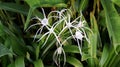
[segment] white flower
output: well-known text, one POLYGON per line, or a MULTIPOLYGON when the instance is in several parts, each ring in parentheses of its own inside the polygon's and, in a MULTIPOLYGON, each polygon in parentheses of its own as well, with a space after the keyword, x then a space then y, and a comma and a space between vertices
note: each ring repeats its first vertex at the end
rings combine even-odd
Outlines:
POLYGON ((38 25, 40 25, 40 27, 37 31, 34 37, 34 40, 32 41, 34 41, 37 35, 42 33, 43 28, 46 27, 48 30, 48 27, 52 26, 49 24, 49 19, 53 17, 58 17, 56 16, 51 16, 47 18, 46 14, 45 13, 43 7, 42 9, 42 13, 43 11, 44 18, 42 19, 38 17, 35 17, 31 19, 35 19, 39 20, 39 23, 32 24, 31 27, 30 25, 26 31, 30 29, 32 27, 38 25))
POLYGON ((63 57, 64 61, 63 67, 65 65, 66 59, 66 55, 63 48, 62 47, 61 45, 60 47, 58 47, 55 51, 53 55, 53 59, 57 66, 60 66, 60 63, 61 59, 60 61, 61 55, 63 52, 64 59, 63 57))
POLYGON ((66 41, 66 40, 70 39, 72 35, 73 38, 75 38, 73 39, 77 41, 77 43, 81 56, 82 54, 82 42, 84 37, 86 39, 89 44, 90 42, 85 31, 85 29, 92 31, 87 27, 85 27, 85 20, 82 20, 82 13, 81 16, 78 17, 72 21, 71 22, 70 16, 68 13, 68 18, 69 19, 65 20, 66 25, 59 34, 58 36, 60 36, 60 34, 62 34, 65 29, 69 29, 70 34, 71 32, 71 36, 69 36, 69 37, 65 39, 62 43, 63 45, 66 41), (76 32, 75 32, 71 30, 76 30, 76 32), (73 35, 74 32, 75 35, 73 35))
POLYGON ((85 21, 79 21, 79 23, 77 25, 78 28, 81 28, 85 26, 85 21))
POLYGON ((59 46, 63 46, 62 45, 56 33, 55 31, 54 33, 54 30, 53 25, 51 28, 47 27, 46 28, 48 29, 48 33, 47 31, 44 35, 43 34, 37 42, 41 41, 46 35, 48 37, 46 38, 44 44, 40 47, 44 47, 48 40, 51 34, 53 34, 55 37, 59 45, 59 46))
POLYGON ((85 20, 83 21, 80 20, 78 24, 76 25, 76 29, 82 32, 84 36, 84 37, 87 41, 89 44, 90 42, 85 31, 86 30, 90 31, 92 34, 92 32, 89 28, 85 26, 85 20))
POLYGON ((64 27, 63 28, 59 34, 57 35, 59 36, 63 33, 65 29, 69 29, 70 32, 74 39, 73 31, 72 33, 71 27, 73 27, 72 23, 70 21, 70 14, 68 14, 68 19, 67 20, 65 19, 64 18, 66 26, 64 27))
POLYGON ((82 40, 84 36, 83 36, 81 31, 77 31, 75 32, 75 37, 77 39, 78 46, 80 53, 82 55, 82 40), (80 40, 80 42, 79 41, 80 40), (81 42, 81 43, 80 43, 81 42))
POLYGON ((44 26, 48 25, 48 19, 46 18, 44 18, 41 22, 42 25, 44 26))
POLYGON ((75 38, 80 39, 78 40, 82 40, 84 36, 83 36, 81 31, 76 31, 75 34, 75 38))
POLYGON ((68 9, 64 9, 60 11, 51 11, 48 15, 48 19, 45 13, 43 7, 42 10, 44 17, 43 19, 36 17, 32 19, 36 19, 39 20, 39 23, 34 24, 30 26, 27 30, 34 26, 39 25, 40 25, 40 27, 37 31, 34 37, 34 40, 39 33, 43 35, 36 41, 39 42, 43 39, 45 38, 44 42, 41 47, 42 49, 45 46, 48 41, 48 38, 49 40, 51 35, 52 35, 56 38, 58 46, 58 47, 55 51, 53 55, 53 59, 58 66, 60 65, 60 60, 63 53, 64 59, 63 57, 64 61, 64 66, 66 61, 66 56, 63 48, 62 47, 66 41, 70 39, 70 38, 75 40, 76 42, 77 40, 77 44, 81 55, 82 55, 82 42, 84 38, 89 44, 89 40, 87 36, 86 30, 90 30, 91 31, 88 27, 85 26, 85 20, 82 20, 82 13, 81 11, 81 15, 76 18, 73 21, 73 17, 71 20, 71 13, 73 12, 68 9), (68 31, 69 34, 71 34, 67 37, 63 39, 61 38, 65 37, 60 35, 62 34, 64 34, 62 33, 66 31, 68 31), (50 17, 51 18, 57 18, 57 20, 54 20, 57 22, 51 23, 49 21, 50 17), (61 29, 60 27, 60 31, 61 32, 57 31, 57 29, 61 23, 62 27, 62 31, 61 29), (44 27, 45 28, 48 30, 43 33, 45 34, 42 34, 42 33, 44 27), (57 13, 57 15, 53 16, 52 17, 52 13, 57 13))

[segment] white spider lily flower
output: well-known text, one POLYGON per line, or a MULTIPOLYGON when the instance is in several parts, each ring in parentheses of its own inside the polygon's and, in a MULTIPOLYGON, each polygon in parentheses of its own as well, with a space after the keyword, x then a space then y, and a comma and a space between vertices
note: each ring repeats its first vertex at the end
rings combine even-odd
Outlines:
MULTIPOLYGON (((71 22, 70 21, 70 16, 68 13, 68 22, 66 19, 66 25, 59 34, 58 37, 61 33, 62 35, 62 33, 65 29, 69 29, 69 31, 74 39, 75 40, 77 40, 79 50, 81 55, 82 55, 82 49, 81 51, 82 45, 82 41, 84 37, 86 39, 89 44, 90 42, 88 38, 84 29, 90 29, 86 27, 85 26, 85 20, 82 21, 81 18, 82 20, 82 16, 77 17, 76 19, 71 22), (75 33, 71 30, 75 29, 76 31, 74 36, 73 33, 75 33), (79 21, 80 22, 77 21, 78 19, 79 21), (77 24, 76 25, 76 23, 77 23, 77 24), (74 26, 74 24, 75 24, 75 25, 74 26), (80 42, 79 43, 79 41, 80 41, 80 42)), ((72 37, 69 37, 65 39, 62 44, 66 42, 65 41, 71 38, 72 37)), ((81 13, 81 15, 82 15, 82 14, 81 13)))
POLYGON ((83 32, 84 36, 84 37, 87 41, 89 44, 90 42, 86 34, 85 29, 86 29, 92 33, 92 32, 89 28, 85 26, 85 20, 83 21, 80 20, 76 26, 74 27, 78 30, 81 30, 83 32))
MULTIPOLYGON (((63 9, 60 11, 52 11, 47 15, 50 16, 51 16, 52 13, 57 13, 59 15, 54 17, 56 17, 60 20, 59 21, 63 20, 62 21, 64 20, 64 22, 66 18, 67 18, 64 13, 68 10, 70 11, 68 12, 72 14, 72 12, 68 9, 63 9)), ((59 22, 56 22, 52 25, 58 24, 62 23, 61 22, 57 23, 59 22)), ((56 27, 58 25, 54 26, 56 27)))
POLYGON ((38 17, 35 17, 31 19, 35 19, 39 20, 40 23, 37 23, 33 24, 27 28, 29 29, 25 30, 27 31, 32 27, 38 25, 40 25, 40 27, 37 31, 34 37, 34 40, 32 41, 34 41, 37 35, 42 33, 43 28, 45 27, 49 28, 47 27, 52 25, 49 24, 49 19, 53 17, 57 17, 58 18, 57 16, 51 16, 47 18, 43 8, 41 8, 44 16, 44 18, 42 19, 38 17))
POLYGON ((81 55, 82 55, 82 40, 84 37, 81 31, 76 31, 75 33, 75 37, 77 40, 79 50, 81 55), (79 41, 80 39, 81 43, 80 45, 79 41))
POLYGON ((64 58, 63 56, 64 62, 63 67, 65 65, 66 61, 66 55, 63 48, 62 47, 61 45, 60 47, 58 47, 55 51, 53 55, 53 61, 57 64, 55 65, 60 66, 60 63, 61 59, 60 61, 61 56, 62 52, 63 54, 64 58))
POLYGON ((48 40, 48 39, 52 33, 54 35, 59 45, 62 46, 61 42, 60 42, 59 38, 55 32, 54 31, 53 25, 51 28, 50 28, 46 26, 47 30, 48 28, 48 33, 47 31, 44 35, 43 34, 41 38, 40 36, 40 39, 36 42, 38 42, 44 38, 46 35, 47 37, 43 45, 40 47, 44 47, 48 40), (47 36, 47 35, 48 35, 49 36, 47 36))
POLYGON ((59 36, 62 34, 65 29, 69 29, 70 32, 74 39, 73 31, 72 33, 71 27, 73 27, 72 23, 70 21, 70 15, 68 13, 68 20, 64 19, 65 21, 66 26, 64 27, 58 35, 59 36))
POLYGON ((78 28, 81 28, 85 26, 85 21, 82 21, 80 20, 77 25, 78 28))
POLYGON ((81 31, 76 31, 75 34, 75 38, 76 38, 82 41, 83 37, 84 37, 81 31))
POLYGON ((48 19, 46 18, 44 18, 41 22, 42 25, 44 26, 48 25, 48 19))
POLYGON ((60 47, 58 48, 57 49, 58 54, 62 54, 62 47, 60 47))
MULTIPOLYGON (((59 44, 59 45, 63 45, 60 43, 60 41, 57 35, 54 31, 55 27, 57 26, 65 19, 61 19, 61 20, 56 22, 51 26, 46 26, 49 25, 45 23, 44 25, 43 23, 45 22, 42 22, 42 23, 43 25, 38 29, 35 35, 34 39, 35 39, 39 31, 39 34, 41 34, 43 27, 46 27, 48 31, 49 32, 47 32, 41 36, 39 40, 37 40, 37 42, 41 41, 45 36, 47 36, 45 41, 43 45, 41 46, 44 47, 48 40, 51 34, 53 34, 54 35, 56 39, 59 44), (59 21, 60 23, 58 23, 59 21)), ((29 28, 36 25, 40 25, 41 23, 37 23, 35 24, 30 26, 29 28)), ((40 20, 39 17, 38 19, 40 20)))
MULTIPOLYGON (((58 36, 60 36, 63 32, 65 29, 69 29, 70 32, 74 39, 75 39, 75 38, 71 29, 72 28, 76 28, 73 24, 77 22, 78 19, 81 19, 82 15, 82 14, 81 12, 81 16, 78 17, 72 21, 71 20, 71 16, 68 12, 67 16, 68 14, 68 19, 67 20, 64 18, 66 25, 59 34, 58 36)), ((70 9, 69 12, 71 13, 70 9)))
POLYGON ((85 31, 83 30, 85 29, 80 30, 78 29, 75 33, 75 38, 77 39, 77 43, 81 56, 82 54, 82 43, 84 37, 88 43, 90 43, 89 39, 88 39, 85 31))
POLYGON ((64 66, 66 61, 66 57, 63 47, 62 49, 62 44, 63 46, 65 42, 70 39, 70 38, 75 40, 76 42, 77 40, 77 44, 81 55, 82 55, 82 45, 83 37, 88 43, 90 42, 87 36, 86 30, 84 29, 90 30, 89 28, 85 26, 85 20, 82 20, 82 14, 72 21, 71 18, 71 14, 69 13, 73 13, 68 9, 64 9, 60 11, 51 11, 48 15, 47 17, 46 15, 43 8, 42 9, 42 10, 44 17, 43 19, 36 17, 32 19, 36 19, 39 20, 39 23, 34 24, 29 27, 28 29, 29 29, 34 26, 39 25, 40 25, 40 27, 37 31, 34 37, 34 40, 38 34, 41 34, 43 35, 36 41, 39 42, 44 39, 44 42, 41 47, 42 48, 44 47, 50 38, 51 35, 53 35, 56 40, 59 47, 56 49, 53 55, 53 59, 55 63, 59 66, 60 64, 61 55, 64 56, 64 66), (68 37, 64 38, 62 38, 64 37, 60 35, 63 34, 64 31, 68 31, 70 35, 68 37), (49 21, 50 17, 51 19, 52 17, 57 18, 57 21, 56 20, 55 18, 55 20, 56 22, 55 22, 51 24, 49 21), (60 33, 58 30, 56 33, 56 31, 58 28, 61 23, 63 26, 61 31, 61 27, 60 29, 60 33), (52 13, 57 13, 57 15, 55 16, 51 16, 52 13), (44 32, 42 32, 44 27, 48 30, 44 32), (43 34, 41 33, 45 33, 43 34))
POLYGON ((85 30, 87 30, 91 32, 92 34, 92 32, 89 28, 84 25, 86 25, 86 21, 84 20, 82 20, 82 12, 80 12, 81 16, 77 17, 72 23, 71 21, 72 24, 77 23, 77 24, 71 26, 77 30, 79 30, 79 31, 83 33, 81 34, 83 34, 85 39, 86 39, 89 44, 90 42, 90 41, 87 36, 85 30), (79 21, 76 20, 80 19, 79 20, 79 21))

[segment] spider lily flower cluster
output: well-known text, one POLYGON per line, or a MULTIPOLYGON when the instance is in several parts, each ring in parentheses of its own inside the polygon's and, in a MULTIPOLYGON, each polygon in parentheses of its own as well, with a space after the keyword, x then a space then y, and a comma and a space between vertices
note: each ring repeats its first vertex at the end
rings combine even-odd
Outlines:
POLYGON ((38 38, 35 38, 38 36, 36 35, 41 35, 41 36, 37 41, 37 42, 41 42, 41 40, 45 39, 43 44, 41 48, 45 46, 46 46, 46 44, 50 38, 51 35, 54 35, 55 38, 57 43, 57 48, 54 53, 53 55, 53 59, 56 64, 59 65, 60 65, 61 54, 63 54, 64 58, 63 57, 64 61, 64 65, 65 65, 66 59, 66 55, 64 50, 63 47, 66 41, 70 39, 71 38, 72 38, 76 41, 81 55, 82 55, 82 44, 83 38, 86 39, 86 40, 89 44, 90 42, 85 31, 85 29, 91 30, 87 27, 85 27, 85 22, 86 24, 85 20, 82 20, 82 12, 80 12, 80 16, 78 16, 78 17, 74 19, 70 16, 72 16, 72 14, 71 10, 67 9, 64 9, 60 11, 51 11, 48 15, 47 17, 43 8, 42 9, 42 10, 44 17, 43 19, 36 17, 35 17, 31 19, 36 19, 40 22, 30 25, 32 26, 29 26, 27 30, 28 30, 34 26, 39 25, 40 25, 40 27, 36 32, 35 37, 34 35, 34 40, 38 38), (64 34, 65 31, 69 32, 69 36, 64 39, 61 38, 65 37, 61 35, 64 34), (50 19, 52 20, 54 19, 58 19, 53 23, 51 24, 49 21, 50 19), (59 31, 56 32, 57 28, 59 28, 61 24, 61 26, 62 26, 59 31), (48 30, 47 31, 43 31, 44 28, 48 30))

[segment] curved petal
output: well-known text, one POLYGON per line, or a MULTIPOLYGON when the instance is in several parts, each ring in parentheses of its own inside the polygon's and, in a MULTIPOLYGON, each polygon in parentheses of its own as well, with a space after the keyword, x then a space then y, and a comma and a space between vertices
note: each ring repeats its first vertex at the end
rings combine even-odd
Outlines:
POLYGON ((38 23, 30 25, 26 31, 27 31, 32 27, 38 25, 42 24, 41 23, 38 23))

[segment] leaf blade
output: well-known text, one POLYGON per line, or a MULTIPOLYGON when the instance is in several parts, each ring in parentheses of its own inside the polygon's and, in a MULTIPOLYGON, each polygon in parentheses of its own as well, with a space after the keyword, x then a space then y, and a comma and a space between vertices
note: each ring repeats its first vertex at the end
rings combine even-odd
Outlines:
POLYGON ((15 67, 25 67, 24 58, 22 57, 18 57, 15 62, 15 67))
POLYGON ((109 36, 111 40, 113 43, 114 48, 116 49, 117 46, 120 45, 120 34, 119 36, 120 32, 119 29, 120 31, 120 25, 119 20, 120 22, 120 17, 115 8, 113 4, 110 0, 106 1, 107 0, 103 1, 105 0, 101 0, 101 2, 105 12, 106 21, 106 25, 108 30, 109 36), (110 7, 112 8, 109 8, 110 7))
POLYGON ((77 59, 74 57, 67 57, 67 62, 74 66, 75 67, 83 67, 82 63, 77 59))
POLYGON ((35 60, 34 65, 36 67, 44 67, 43 63, 41 59, 40 59, 36 61, 35 60))

